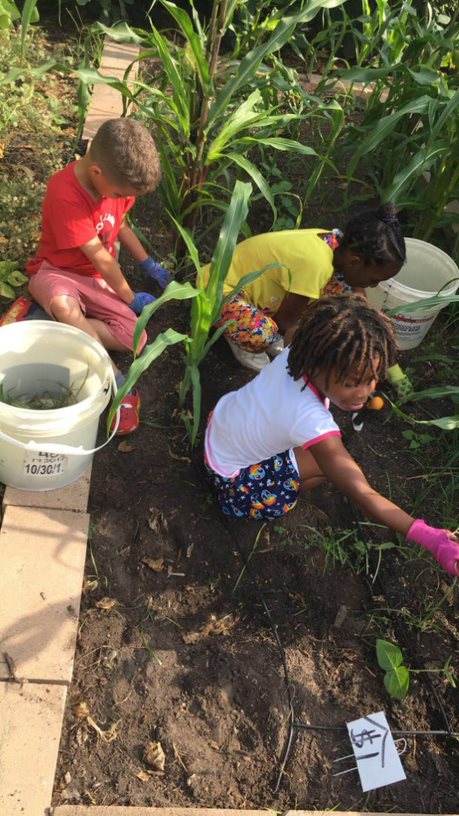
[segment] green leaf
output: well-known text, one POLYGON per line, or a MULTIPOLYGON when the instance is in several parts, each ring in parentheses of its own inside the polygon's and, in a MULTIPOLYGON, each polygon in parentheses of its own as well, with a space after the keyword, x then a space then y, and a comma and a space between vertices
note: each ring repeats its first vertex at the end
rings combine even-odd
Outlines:
POLYGON ((13 288, 6 283, 2 281, 0 281, 0 296, 4 298, 10 299, 14 299, 16 296, 16 294, 13 288))
POLYGON ((167 9, 179 25, 193 53, 195 60, 195 65, 199 74, 201 84, 205 93, 208 95, 213 92, 213 85, 210 75, 207 61, 201 45, 200 39, 193 27, 190 17, 186 12, 167 0, 161 0, 162 5, 167 9))
POLYGON ((111 27, 105 25, 100 22, 97 22, 91 27, 91 31, 97 32, 100 31, 110 38, 117 42, 127 42, 140 43, 144 41, 143 37, 138 35, 127 23, 123 22, 111 27))
POLYGON ((345 0, 309 0, 307 7, 290 17, 284 17, 277 26, 269 39, 249 52, 240 63, 237 73, 226 83, 218 95, 209 113, 209 126, 225 112, 233 95, 252 80, 261 62, 272 53, 278 50, 290 40, 298 24, 307 22, 313 19, 321 8, 332 8, 342 5, 345 0))
POLYGON ((430 147, 427 146, 418 151, 408 164, 400 171, 396 174, 390 186, 383 191, 385 201, 389 201, 397 204, 401 193, 406 193, 407 188, 413 184, 422 173, 429 170, 433 162, 440 156, 450 151, 451 147, 450 143, 442 142, 430 147))
POLYGON ((18 261, 2 260, 4 261, 0 261, 0 278, 4 279, 8 277, 8 275, 17 270, 18 265, 18 261))
POLYGON ((29 27, 32 22, 36 22, 39 18, 38 12, 36 8, 37 0, 25 0, 22 11, 21 20, 21 57, 23 60, 26 46, 26 39, 29 27))
POLYGON ((128 371, 125 382, 117 392, 110 408, 107 420, 107 434, 119 406, 120 406, 123 399, 134 386, 140 377, 149 367, 154 360, 161 355, 168 346, 184 341, 188 339, 187 335, 181 334, 170 328, 165 332, 158 335, 152 344, 147 345, 144 349, 142 355, 135 360, 131 365, 128 371))
POLYGON ((403 304, 403 309, 399 306, 386 311, 387 316, 391 317, 396 315, 403 311, 403 313, 421 311, 429 309, 432 306, 440 305, 445 306, 451 303, 459 302, 459 295, 436 295, 432 297, 420 300, 415 303, 403 304))
POLYGON ((134 334, 134 348, 136 353, 143 332, 148 322, 157 309, 165 303, 171 300, 183 300, 197 297, 200 291, 196 289, 189 283, 181 284, 175 281, 171 281, 162 294, 155 301, 144 308, 136 323, 134 334))
POLYGON ((212 322, 216 319, 220 309, 223 290, 223 283, 227 274, 238 238, 241 225, 246 220, 248 209, 248 204, 252 190, 252 184, 236 181, 232 196, 220 233, 216 248, 211 263, 211 271, 206 291, 207 295, 212 303, 212 322))
POLYGON ((403 664, 403 655, 398 646, 388 641, 381 639, 377 639, 376 644, 376 648, 377 658, 379 666, 385 670, 391 670, 403 664))
POLYGON ((277 216, 277 211, 272 193, 269 185, 257 167, 244 156, 235 152, 226 154, 226 157, 244 170, 252 179, 260 190, 265 199, 267 200, 271 207, 275 219, 277 216))
POLYGON ((6 279, 8 283, 15 287, 21 286, 26 283, 29 279, 27 275, 25 275, 18 270, 15 270, 8 275, 6 279))
POLYGON ((384 677, 384 684, 386 689, 390 695, 401 701, 405 698, 408 692, 410 676, 409 675, 409 670, 404 666, 400 666, 386 673, 384 677))

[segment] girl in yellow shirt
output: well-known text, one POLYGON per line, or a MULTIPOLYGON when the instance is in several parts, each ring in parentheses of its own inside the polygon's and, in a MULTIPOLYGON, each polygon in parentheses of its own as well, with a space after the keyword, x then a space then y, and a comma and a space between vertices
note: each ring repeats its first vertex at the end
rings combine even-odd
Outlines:
POLYGON ((228 295, 238 286, 241 279, 249 273, 265 269, 258 278, 245 286, 224 305, 217 326, 230 321, 224 334, 236 358, 245 366, 258 371, 268 365, 270 356, 275 356, 283 347, 282 335, 297 324, 309 302, 325 295, 343 294, 351 290, 362 293, 365 288, 374 287, 398 273, 406 258, 405 242, 394 206, 386 203, 377 210, 356 216, 349 221, 344 230, 309 229, 281 231, 253 236, 236 246, 224 287, 224 294, 228 295))

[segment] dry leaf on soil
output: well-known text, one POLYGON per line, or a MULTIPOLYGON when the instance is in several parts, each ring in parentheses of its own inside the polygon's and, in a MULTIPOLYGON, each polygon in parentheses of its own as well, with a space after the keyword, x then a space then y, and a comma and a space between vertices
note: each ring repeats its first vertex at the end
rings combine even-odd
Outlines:
POLYGON ((131 451, 135 450, 135 445, 125 440, 122 440, 117 447, 118 452, 126 453, 133 452, 131 451))
POLYGON ((107 596, 103 598, 96 602, 96 607, 105 611, 108 611, 115 607, 119 605, 119 601, 113 598, 107 596))
POLYGON ((149 741, 145 747, 143 757, 144 761, 154 769, 157 774, 161 774, 164 772, 165 764, 165 755, 160 742, 149 741))
POLYGON ((217 619, 216 615, 211 614, 206 624, 197 632, 185 633, 182 636, 182 640, 187 644, 193 644, 210 635, 218 635, 229 636, 231 633, 233 628, 237 622, 237 619, 231 615, 227 615, 222 618, 217 619))
POLYGON ((141 559, 141 563, 145 564, 148 568, 156 572, 161 572, 164 568, 164 558, 162 557, 156 559, 145 557, 141 559))

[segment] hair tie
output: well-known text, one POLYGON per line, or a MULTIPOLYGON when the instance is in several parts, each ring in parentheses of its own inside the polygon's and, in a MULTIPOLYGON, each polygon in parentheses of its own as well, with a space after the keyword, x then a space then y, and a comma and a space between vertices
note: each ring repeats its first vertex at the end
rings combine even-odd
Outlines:
POLYGON ((398 222, 398 218, 396 214, 386 214, 388 215, 381 216, 380 219, 384 222, 389 224, 398 222))

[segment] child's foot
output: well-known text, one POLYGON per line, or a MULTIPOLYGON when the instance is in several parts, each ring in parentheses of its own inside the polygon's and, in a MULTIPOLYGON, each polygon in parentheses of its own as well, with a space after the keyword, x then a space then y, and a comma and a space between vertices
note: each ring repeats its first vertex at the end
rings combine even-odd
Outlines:
POLYGON ((242 349, 233 341, 225 337, 235 358, 244 366, 255 371, 259 372, 268 365, 270 361, 268 356, 265 352, 261 353, 255 353, 246 351, 242 349))
MULTIPOLYGON (((140 421, 139 414, 141 403, 140 395, 137 390, 133 390, 123 398, 120 408, 120 419, 115 436, 122 436, 130 434, 138 429, 140 421)), ((116 414, 111 424, 110 433, 113 429, 116 421, 116 414)))

